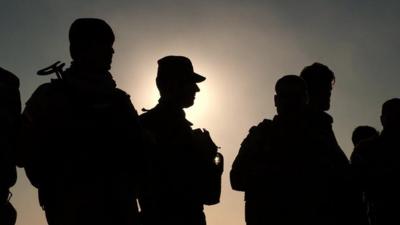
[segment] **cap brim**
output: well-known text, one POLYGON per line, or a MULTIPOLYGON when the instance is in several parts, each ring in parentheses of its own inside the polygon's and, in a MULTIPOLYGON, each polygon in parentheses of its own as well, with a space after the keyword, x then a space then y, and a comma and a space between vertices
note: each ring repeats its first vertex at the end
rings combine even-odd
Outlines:
POLYGON ((198 83, 203 81, 207 79, 205 77, 200 75, 196 73, 193 73, 192 78, 194 82, 198 83))

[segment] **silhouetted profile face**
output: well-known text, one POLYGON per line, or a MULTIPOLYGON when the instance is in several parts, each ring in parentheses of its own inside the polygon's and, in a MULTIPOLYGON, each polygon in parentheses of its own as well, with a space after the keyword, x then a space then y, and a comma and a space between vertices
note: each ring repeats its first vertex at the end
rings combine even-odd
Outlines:
POLYGON ((330 101, 332 89, 335 79, 334 73, 326 66, 319 63, 315 63, 311 65, 306 67, 302 71, 300 75, 305 81, 307 85, 308 89, 309 97, 309 104, 311 108, 322 111, 326 111, 330 109, 330 101))
POLYGON ((394 98, 385 102, 382 107, 381 121, 383 126, 384 130, 394 132, 400 132, 400 99, 398 98, 394 98))
POLYGON ((198 88, 197 83, 204 81, 206 78, 198 74, 193 71, 193 67, 191 62, 188 58, 181 56, 166 56, 158 61, 158 70, 156 82, 157 82, 157 86, 160 92, 161 98, 164 102, 175 105, 176 107, 183 108, 191 107, 194 103, 196 93, 200 91, 199 86, 198 88))
POLYGON ((288 117, 297 117, 303 115, 308 101, 308 97, 306 85, 303 79, 298 76, 294 75, 286 75, 278 80, 275 86, 276 95, 275 96, 275 107, 276 105, 278 115, 288 117))
POLYGON ((352 136, 352 141, 354 146, 356 146, 362 141, 379 135, 378 131, 374 128, 370 126, 359 126, 353 131, 352 136))
POLYGON ((100 71, 109 70, 111 67, 112 57, 114 52, 113 48, 114 38, 115 38, 111 27, 103 20, 92 18, 82 18, 74 21, 69 31, 70 49, 71 56, 75 63, 86 68, 96 71, 100 71))

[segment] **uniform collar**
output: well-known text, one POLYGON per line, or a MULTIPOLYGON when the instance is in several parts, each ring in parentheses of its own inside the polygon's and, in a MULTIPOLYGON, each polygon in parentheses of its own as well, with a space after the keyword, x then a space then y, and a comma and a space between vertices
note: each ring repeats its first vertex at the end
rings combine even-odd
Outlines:
POLYGON ((190 126, 194 125, 189 121, 186 119, 186 115, 184 110, 182 108, 178 107, 175 106, 166 102, 161 99, 160 98, 159 102, 155 108, 155 110, 158 110, 163 112, 163 114, 169 118, 175 119, 182 120, 190 126))

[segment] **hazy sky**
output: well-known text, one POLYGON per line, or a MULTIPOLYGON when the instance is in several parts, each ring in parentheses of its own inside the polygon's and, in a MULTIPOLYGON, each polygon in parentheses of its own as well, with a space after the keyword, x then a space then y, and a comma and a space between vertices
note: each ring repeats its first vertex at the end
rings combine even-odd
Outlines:
MULTIPOLYGON (((112 71, 119 87, 127 91, 139 113, 143 107, 149 108, 157 104, 158 94, 155 86, 156 60, 168 54, 185 55, 192 59, 195 71, 206 76, 207 80, 200 84, 201 91, 196 98, 195 106, 187 111, 187 117, 198 127, 207 128, 225 156, 226 162, 223 183, 222 203, 206 208, 208 225, 244 225, 243 193, 231 191, 228 177, 231 164, 249 128, 265 118, 271 118, 275 112, 273 101, 273 88, 276 80, 284 74, 298 74, 303 67, 317 61, 327 64, 336 74, 337 80, 333 93, 331 113, 335 119, 334 128, 337 138, 348 156, 352 150, 350 135, 355 126, 368 124, 380 129, 379 116, 382 103, 390 98, 399 96, 400 77, 398 73, 400 42, 400 1, 357 0, 279 1, 262 0, 258 1, 228 0, 211 1, 207 0, 199 1, 175 0, 171 1, 91 0, 2 0, 0 10, 0 65, 20 76, 22 99, 24 103, 38 85, 48 81, 50 77, 39 77, 35 75, 36 71, 58 60, 69 63, 68 29, 73 20, 80 17, 97 17, 105 19, 113 28, 116 36, 115 49, 112 71)), ((19 170, 19 180, 13 191, 13 201, 19 212, 18 225, 46 225, 43 214, 38 205, 35 189, 28 182, 23 171, 19 170)))

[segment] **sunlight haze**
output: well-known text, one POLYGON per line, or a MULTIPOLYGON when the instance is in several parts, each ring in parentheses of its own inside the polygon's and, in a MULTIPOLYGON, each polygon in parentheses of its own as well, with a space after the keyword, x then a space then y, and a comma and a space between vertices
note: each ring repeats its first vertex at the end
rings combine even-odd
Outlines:
MULTIPOLYGON (((37 77, 35 72, 59 60, 70 64, 68 37, 69 26, 78 17, 98 17, 108 22, 113 29, 116 37, 114 45, 115 52, 111 71, 119 87, 129 93, 136 109, 140 115, 143 108, 150 109, 156 105, 159 96, 155 83, 157 60, 167 55, 182 55, 191 58, 196 73, 203 75, 208 79, 198 85, 201 91, 197 93, 194 106, 186 110, 188 120, 194 123, 193 128, 206 128, 226 159, 223 177, 223 190, 220 204, 206 207, 207 225, 245 225, 243 193, 232 191, 229 182, 229 171, 234 158, 250 127, 257 124, 265 118, 272 118, 275 113, 273 98, 275 81, 285 74, 299 74, 303 67, 317 61, 326 64, 335 72, 336 82, 333 92, 330 114, 334 117, 334 131, 341 146, 348 156, 352 153, 351 134, 357 125, 371 125, 381 130, 379 119, 381 105, 385 100, 398 96, 400 79, 398 69, 400 29, 400 1, 350 1, 327 1, 323 0, 289 1, 254 0, 248 1, 186 1, 182 0, 158 1, 55 0, 3 0, 0 13, 2 33, 0 37, 0 65, 16 74, 21 80, 21 95, 23 104, 39 85, 49 81, 51 77, 37 77)), ((17 225, 46 225, 44 215, 38 204, 36 191, 25 177, 23 170, 18 169, 18 183, 12 188, 13 196, 12 201, 18 212, 17 225)))

